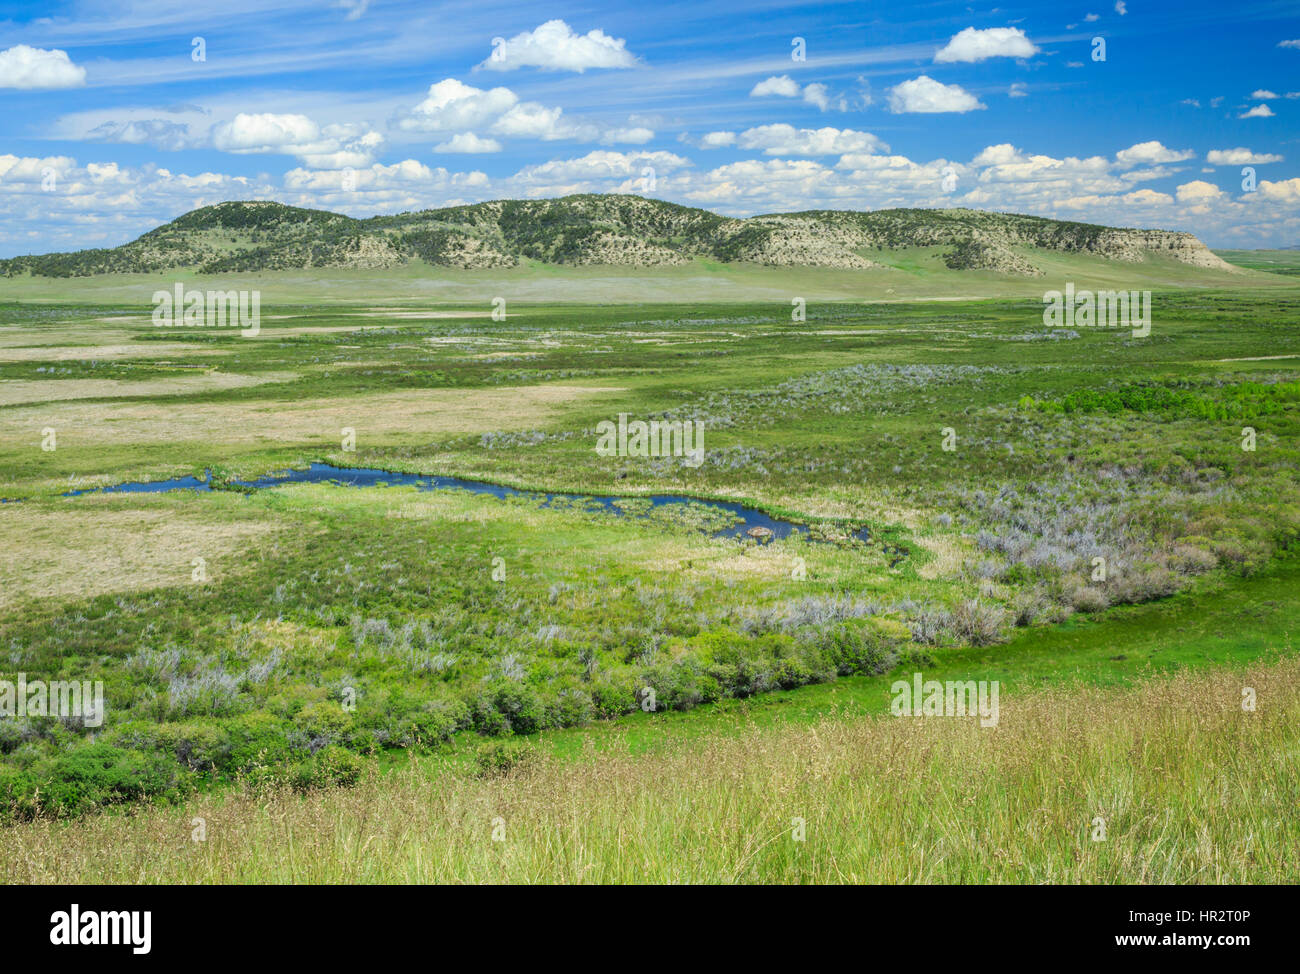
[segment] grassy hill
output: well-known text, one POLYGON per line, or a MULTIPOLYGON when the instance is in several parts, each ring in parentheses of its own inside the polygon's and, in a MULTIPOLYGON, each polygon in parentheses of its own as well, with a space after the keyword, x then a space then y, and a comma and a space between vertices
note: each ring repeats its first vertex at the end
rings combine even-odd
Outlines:
POLYGON ((1029 278, 1044 275, 1053 255, 1081 255, 1133 266, 1161 257, 1189 267, 1230 273, 1234 270, 1189 233, 1116 228, 1028 216, 968 210, 811 211, 737 219, 663 201, 627 195, 577 195, 554 200, 498 201, 361 219, 267 201, 227 202, 192 211, 119 247, 0 260, 0 276, 82 277, 110 274, 150 274, 178 270, 204 274, 345 268, 390 270, 410 265, 475 270, 519 268, 534 265, 658 268, 713 263, 865 271, 898 266, 897 253, 924 250, 932 263, 947 269, 1029 278))

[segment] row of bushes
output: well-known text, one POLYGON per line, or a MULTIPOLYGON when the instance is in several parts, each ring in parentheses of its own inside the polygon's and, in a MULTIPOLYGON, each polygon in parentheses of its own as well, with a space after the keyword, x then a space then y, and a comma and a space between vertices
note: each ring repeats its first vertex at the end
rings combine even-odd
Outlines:
MULTIPOLYGON (((0 824, 40 817, 66 818, 115 805, 144 800, 175 803, 196 791, 202 776, 164 752, 130 749, 101 741, 78 746, 60 755, 42 760, 24 768, 0 765, 0 824)), ((274 765, 257 765, 250 768, 252 781, 285 783, 303 791, 324 787, 349 786, 358 781, 362 770, 360 757, 342 747, 328 746, 307 757, 274 765)))
POLYGON ((0 766, 0 818, 64 817, 119 803, 141 800, 174 801, 213 779, 287 782, 300 789, 354 783, 361 771, 359 754, 395 747, 425 747, 445 742, 457 730, 473 730, 490 737, 525 734, 648 709, 684 710, 727 697, 745 697, 762 692, 833 680, 838 675, 883 672, 901 661, 896 644, 865 621, 853 620, 794 635, 776 632, 753 636, 720 627, 686 641, 671 660, 649 665, 634 674, 592 670, 583 678, 568 676, 542 683, 515 676, 497 676, 467 698, 425 699, 394 690, 380 690, 355 709, 345 709, 337 699, 315 700, 288 717, 264 710, 176 722, 133 720, 107 729, 97 743, 76 743, 57 733, 59 723, 35 724, 5 738, 6 764, 0 766))
POLYGON ((1026 395, 1018 401, 1019 408, 1043 412, 1078 413, 1104 412, 1115 415, 1125 411, 1159 414, 1171 418, 1197 418, 1213 420, 1250 419, 1279 412, 1289 404, 1300 401, 1300 382, 1283 382, 1273 383, 1241 382, 1226 386, 1204 387, 1201 391, 1179 386, 1144 383, 1129 384, 1113 389, 1085 389, 1072 391, 1059 400, 1039 400, 1026 395))

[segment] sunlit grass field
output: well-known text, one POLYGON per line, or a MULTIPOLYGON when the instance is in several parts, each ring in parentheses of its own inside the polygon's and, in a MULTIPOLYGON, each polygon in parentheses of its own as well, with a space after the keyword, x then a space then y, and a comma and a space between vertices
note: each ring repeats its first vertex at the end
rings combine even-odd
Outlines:
POLYGON ((918 302, 809 301, 801 318, 787 295, 741 304, 545 304, 509 296, 505 321, 492 320, 490 301, 297 303, 264 292, 260 334, 153 326, 139 300, 0 304, 0 492, 1 678, 104 680, 109 709, 102 729, 44 717, 0 722, 0 843, 9 881, 1286 881, 1296 795, 1293 640, 1300 512, 1300 292, 1273 278, 1257 288, 1156 290, 1149 338, 1113 329, 1046 329, 1036 296, 918 302), (245 492, 233 482, 314 461, 628 498, 625 518, 585 506, 448 491, 303 485, 245 492), (917 671, 938 679, 998 680, 1005 686, 1001 726, 889 717, 889 683, 917 671), (595 426, 620 414, 703 424, 705 460, 598 456, 595 426), (731 500, 810 526, 811 538, 716 538, 716 510, 637 506, 657 493, 731 500), (218 491, 63 496, 73 490, 187 475, 208 477, 218 491), (1243 680, 1259 688, 1259 710, 1241 711, 1243 680), (1096 815, 1110 823, 1107 843, 1088 838, 1096 815), (190 842, 193 817, 208 820, 207 841, 190 842), (39 849, 67 846, 57 869, 39 849))
POLYGON ((1009 701, 997 729, 983 729, 973 720, 878 717, 738 728, 731 734, 672 740, 644 754, 616 746, 560 758, 540 750, 500 772, 473 771, 444 758, 412 763, 383 775, 370 771, 352 788, 307 793, 245 788, 131 816, 105 815, 74 823, 38 822, 9 830, 0 875, 4 882, 217 883, 919 883, 1293 883, 1298 878, 1294 852, 1300 842, 1297 661, 1292 657, 1273 665, 1183 673, 1119 690, 1060 686, 1009 701), (1242 711, 1242 687, 1258 694, 1255 712, 1242 711))

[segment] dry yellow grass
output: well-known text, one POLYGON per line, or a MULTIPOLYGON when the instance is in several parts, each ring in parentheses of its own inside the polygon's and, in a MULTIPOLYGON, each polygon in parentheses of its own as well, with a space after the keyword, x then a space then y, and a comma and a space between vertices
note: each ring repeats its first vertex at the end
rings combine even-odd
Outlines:
MULTIPOLYGON (((47 426, 57 429, 59 448, 128 443, 193 441, 210 442, 216 430, 226 444, 316 443, 338 447, 342 427, 355 428, 359 447, 369 438, 404 433, 427 435, 532 429, 561 413, 566 405, 583 398, 617 394, 622 389, 563 385, 541 385, 482 389, 405 391, 362 395, 333 400, 321 400, 190 403, 180 406, 151 402, 99 404, 56 403, 5 410, 0 416, 0 442, 39 441, 38 432, 47 426)), ((37 383, 45 390, 55 383, 37 383)))
POLYGON ((52 510, 28 504, 0 505, 0 526, 6 543, 0 550, 0 605, 12 605, 28 598, 71 598, 192 583, 192 559, 203 557, 209 579, 220 575, 222 560, 278 528, 272 521, 236 520, 214 511, 185 513, 161 506, 133 510, 108 508, 109 498, 79 497, 76 508, 52 510))
POLYGON ((918 574, 926 580, 955 578, 960 574, 965 557, 963 549, 956 539, 945 536, 932 536, 916 535, 912 540, 935 557, 918 569, 918 574))
POLYGON ((449 761, 423 761, 386 775, 372 774, 351 790, 296 794, 245 790, 203 796, 186 805, 63 823, 31 822, 0 831, 0 881, 10 883, 489 882, 985 882, 1286 883, 1300 879, 1295 853, 1300 844, 1300 659, 1244 670, 1205 671, 1152 680, 1132 689, 1059 689, 1021 697, 1003 696, 1000 726, 982 729, 975 720, 934 718, 829 718, 813 726, 745 727, 688 740, 679 735, 649 754, 633 754, 620 744, 567 759, 541 755, 501 777, 481 779, 449 761), (1258 710, 1242 712, 1242 686, 1258 692, 1258 710), (206 841, 191 839, 201 817, 206 841), (1101 818, 1105 840, 1094 840, 1101 818))
POLYGON ((295 380, 297 373, 277 372, 245 374, 210 371, 145 380, 77 379, 0 380, 0 406, 72 400, 197 394, 295 380))
POLYGON ((135 359, 149 362, 196 356, 229 355, 230 349, 206 348, 180 343, 155 343, 135 343, 103 344, 82 346, 68 345, 51 345, 20 347, 6 347, 0 344, 0 362, 41 361, 93 361, 135 359))

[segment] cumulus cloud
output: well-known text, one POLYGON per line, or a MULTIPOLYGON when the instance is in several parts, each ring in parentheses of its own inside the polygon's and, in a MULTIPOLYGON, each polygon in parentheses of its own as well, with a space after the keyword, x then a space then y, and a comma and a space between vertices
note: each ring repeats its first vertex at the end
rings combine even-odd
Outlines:
POLYGON ((1266 89, 1258 89, 1250 95, 1250 98, 1257 100, 1265 100, 1276 99, 1280 97, 1278 94, 1266 89))
POLYGON ((389 165, 376 164, 356 170, 338 171, 323 171, 298 168, 285 173, 284 187, 297 191, 325 191, 345 189, 353 185, 359 190, 381 190, 402 187, 416 187, 428 189, 470 188, 487 187, 489 183, 487 175, 478 171, 453 173, 442 167, 432 168, 414 160, 409 159, 389 165))
POLYGON ((302 114, 248 113, 240 112, 232 120, 214 125, 211 135, 212 145, 220 150, 237 154, 282 153, 296 156, 306 165, 313 168, 336 169, 369 165, 385 141, 380 134, 358 126, 340 124, 321 126, 302 114))
POLYGON ((799 84, 786 75, 770 77, 756 84, 750 91, 750 97, 776 96, 785 97, 798 97, 801 90, 799 84))
POLYGON ((1300 49, 1300 39, 1292 39, 1290 40, 1283 40, 1276 46, 1283 48, 1289 48, 1300 49))
POLYGON ((431 85, 425 100, 397 117, 397 126, 406 131, 470 133, 477 129, 490 135, 548 141, 564 140, 640 144, 654 137, 654 131, 645 126, 607 127, 565 116, 562 108, 521 101, 515 93, 506 87, 480 89, 453 78, 448 78, 431 85))
POLYGON ((590 68, 614 69, 635 67, 637 60, 626 48, 626 41, 606 34, 601 29, 594 29, 583 35, 576 34, 563 19, 554 19, 544 23, 532 31, 525 31, 508 40, 495 39, 493 53, 479 66, 490 70, 507 71, 525 67, 582 72, 590 68))
POLYGON ((1170 150, 1158 141, 1149 141, 1133 145, 1116 153, 1116 160, 1124 167, 1147 164, 1159 164, 1184 161, 1196 157, 1192 150, 1170 150))
POLYGON ((494 139, 480 137, 472 133, 460 133, 446 141, 435 145, 433 152, 438 153, 454 153, 471 154, 494 153, 502 151, 502 144, 494 139))
POLYGON ((401 129, 428 132, 465 131, 491 123, 518 103, 518 96, 508 88, 498 87, 486 90, 473 87, 453 78, 448 78, 431 85, 425 99, 397 120, 401 129))
POLYGON ((737 142, 742 149, 761 150, 768 155, 798 155, 811 156, 888 151, 889 147, 873 134, 866 132, 828 127, 817 129, 797 129, 790 125, 782 123, 755 127, 741 133, 737 142))
POLYGON ((654 130, 644 126, 630 126, 628 127, 608 129, 602 134, 599 141, 603 144, 609 145, 614 144, 625 144, 642 145, 653 139, 655 134, 654 130))
POLYGON ((956 84, 946 85, 923 74, 918 78, 903 82, 890 89, 888 99, 890 111, 896 113, 942 113, 953 112, 960 113, 987 108, 977 98, 956 84))
POLYGON ((827 85, 818 83, 810 83, 803 89, 803 101, 816 106, 824 112, 829 108, 830 100, 827 85))
POLYGON ((161 119, 131 119, 119 121, 106 121, 87 131, 83 137, 91 140, 127 144, 147 144, 170 150, 177 150, 193 146, 196 142, 187 124, 161 119))
POLYGON ((1124 195, 1120 198, 1126 203, 1137 205, 1168 205, 1174 202, 1173 198, 1168 194, 1148 189, 1142 189, 1124 195))
POLYGON ((992 28, 980 30, 973 27, 968 27, 952 37, 948 43, 935 54, 934 61, 938 63, 964 62, 971 63, 995 57, 1027 58, 1038 52, 1039 48, 1029 40, 1023 30, 1016 28, 992 28))
POLYGON ((678 155, 663 151, 639 152, 621 152, 609 150, 597 150, 578 158, 553 160, 540 164, 526 167, 505 181, 505 188, 512 194, 534 198, 588 192, 641 192, 641 181, 646 170, 651 170, 661 184, 665 175, 690 166, 690 161, 678 155))
POLYGON ((1273 181, 1263 180, 1259 182, 1256 192, 1245 194, 1245 199, 1251 203, 1268 202, 1281 204, 1292 209, 1300 202, 1300 177, 1279 181, 1273 181))
POLYGON ((1008 96, 1014 98, 1027 97, 1028 93, 1027 85, 1022 82, 1014 82, 1010 87, 1008 91, 1008 96))
POLYGON ((59 89, 79 87, 85 84, 86 72, 84 68, 73 63, 65 51, 58 49, 47 50, 20 44, 0 51, 0 88, 29 89, 59 89))
POLYGON ((1265 153, 1256 153, 1245 147, 1209 151, 1206 156, 1207 162, 1214 166, 1231 166, 1264 164, 1282 161, 1284 157, 1280 155, 1265 153))
POLYGON ((1259 104, 1238 116, 1239 119, 1254 118, 1258 117, 1261 118, 1273 117, 1276 113, 1266 104, 1259 104))
POLYGON ((684 134, 678 140, 705 150, 718 149, 736 145, 737 137, 736 132, 721 130, 707 133, 697 138, 684 134))
MULTIPOLYGON (((762 97, 771 96, 793 98, 802 97, 803 101, 825 111, 831 107, 832 101, 827 84, 811 83, 802 87, 788 75, 770 76, 754 85, 750 92, 750 97, 762 97)), ((847 101, 841 105, 842 110, 847 110, 847 101)))
POLYGON ((1225 195, 1217 186, 1202 180, 1197 180, 1177 186, 1176 193, 1179 204, 1202 204, 1219 198, 1225 195))

